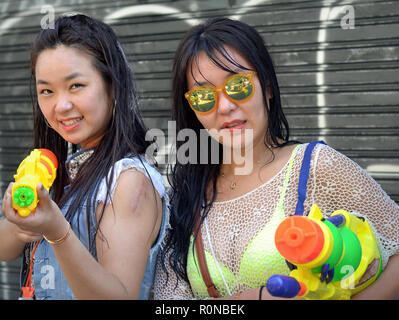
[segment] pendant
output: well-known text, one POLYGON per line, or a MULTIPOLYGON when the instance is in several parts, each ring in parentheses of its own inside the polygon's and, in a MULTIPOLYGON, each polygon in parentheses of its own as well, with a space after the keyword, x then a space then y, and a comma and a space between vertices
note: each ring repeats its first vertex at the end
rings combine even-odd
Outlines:
MULTIPOLYGON (((232 183, 231 181, 230 188, 232 190, 234 190, 235 189, 237 185, 235 181, 233 181, 232 183)), ((221 177, 225 178, 225 174, 223 173, 221 173, 221 177)))

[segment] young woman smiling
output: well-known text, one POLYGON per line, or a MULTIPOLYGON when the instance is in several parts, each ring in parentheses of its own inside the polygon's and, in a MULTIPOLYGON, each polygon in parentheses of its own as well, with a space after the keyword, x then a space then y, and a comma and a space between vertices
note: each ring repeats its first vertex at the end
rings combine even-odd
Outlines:
POLYGON ((34 41, 31 56, 31 69, 35 95, 37 99, 34 104, 34 126, 35 148, 47 148, 54 152, 60 164, 50 195, 39 183, 37 190, 40 201, 35 212, 26 217, 20 217, 11 205, 11 183, 4 196, 2 210, 6 218, 0 222, 0 260, 11 260, 23 254, 24 262, 21 282, 24 287, 30 277, 35 299, 148 299, 154 276, 156 257, 164 236, 168 219, 167 200, 162 175, 143 158, 149 143, 145 139, 146 130, 139 113, 133 76, 123 51, 112 29, 104 23, 83 15, 60 17, 56 20, 54 29, 42 30, 34 41), (71 143, 74 154, 69 154, 68 147, 71 143))

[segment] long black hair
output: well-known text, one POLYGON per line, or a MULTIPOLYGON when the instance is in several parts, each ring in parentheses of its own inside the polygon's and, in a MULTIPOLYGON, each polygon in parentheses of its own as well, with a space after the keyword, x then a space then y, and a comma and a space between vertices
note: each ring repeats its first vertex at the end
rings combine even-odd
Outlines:
MULTIPOLYGON (((201 24, 190 29, 180 43, 174 57, 172 94, 173 104, 173 118, 176 122, 176 131, 188 128, 194 130, 200 137, 200 130, 204 129, 184 97, 184 93, 188 91, 186 75, 190 70, 201 52, 205 52, 211 61, 221 69, 231 72, 219 57, 228 61, 234 65, 246 69, 238 64, 226 51, 226 45, 240 52, 257 73, 263 93, 263 98, 268 120, 268 128, 264 138, 266 146, 281 147, 289 143, 289 126, 281 106, 279 87, 272 61, 262 38, 254 28, 244 23, 225 18, 212 18, 201 24), (271 109, 267 108, 266 88, 271 90, 272 97, 269 101, 271 109)), ((177 162, 171 170, 170 180, 171 188, 171 212, 170 223, 172 229, 164 249, 161 254, 161 260, 165 269, 165 259, 169 256, 169 262, 178 277, 188 281, 186 269, 190 237, 193 233, 195 225, 202 223, 216 197, 216 186, 217 178, 220 172, 220 164, 203 164, 195 163, 181 164, 177 162), (208 189, 212 190, 210 197, 208 189), (198 209, 201 214, 196 214, 198 209)), ((184 141, 177 141, 176 146, 177 151, 184 141)), ((219 156, 222 160, 222 146, 219 145, 219 156)), ((197 147, 200 148, 199 141, 197 147)))
MULTIPOLYGON (((42 30, 34 40, 31 52, 31 94, 33 103, 34 121, 34 148, 47 148, 53 151, 59 160, 57 175, 52 187, 52 198, 61 208, 72 196, 73 200, 64 217, 71 223, 81 203, 87 202, 87 215, 93 214, 90 210, 95 207, 95 199, 90 203, 89 195, 96 193, 99 187, 98 178, 106 178, 107 188, 107 197, 111 198, 109 190, 112 183, 113 175, 113 164, 129 154, 135 156, 144 154, 150 143, 145 138, 146 128, 140 115, 134 77, 122 48, 113 30, 107 25, 100 21, 81 14, 60 17, 55 22, 55 28, 42 30), (64 193, 64 187, 69 183, 65 164, 68 154, 68 143, 54 130, 48 126, 39 106, 35 86, 35 68, 38 57, 43 50, 54 49, 60 45, 76 48, 86 53, 92 57, 93 65, 100 73, 107 86, 109 96, 113 98, 113 115, 108 125, 106 132, 91 156, 80 168, 68 191, 64 193)), ((94 239, 89 236, 89 246, 93 247, 94 239)), ((72 151, 76 151, 78 146, 72 145, 72 151)), ((104 205, 101 217, 104 211, 104 205)))

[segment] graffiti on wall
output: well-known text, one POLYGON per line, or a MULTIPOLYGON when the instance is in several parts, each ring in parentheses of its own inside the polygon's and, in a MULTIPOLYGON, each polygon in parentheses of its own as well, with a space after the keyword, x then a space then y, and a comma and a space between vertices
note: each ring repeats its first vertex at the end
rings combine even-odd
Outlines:
MULTIPOLYGON (((356 29, 356 10, 355 1, 345 0, 338 1, 322 0, 319 6, 319 27, 317 31, 315 63, 317 69, 313 74, 317 89, 316 95, 317 115, 317 129, 318 139, 328 141, 329 126, 327 114, 329 110, 329 104, 326 93, 328 86, 326 79, 328 37, 330 26, 338 21, 342 31, 356 29)), ((13 3, 13 15, 7 16, 6 14, 10 9, 12 2, 6 2, 0 8, 0 14, 5 15, 0 23, 0 37, 19 24, 28 16, 39 16, 37 23, 44 29, 54 27, 54 21, 56 14, 64 14, 73 13, 70 9, 84 4, 84 0, 69 0, 66 7, 66 1, 56 0, 49 4, 45 1, 40 0, 33 2, 29 0, 23 0, 18 3, 17 12, 13 3)), ((105 10, 101 19, 111 25, 123 19, 136 16, 155 15, 168 15, 177 18, 187 24, 187 28, 202 22, 195 13, 201 10, 204 1, 189 1, 189 11, 178 2, 154 3, 147 1, 137 1, 137 4, 120 7, 105 10)), ((236 1, 228 0, 225 4, 231 7, 236 6, 230 17, 240 20, 256 6, 272 3, 268 0, 254 0, 242 1, 238 7, 236 1)), ((376 172, 385 172, 390 171, 399 172, 399 168, 391 164, 374 164, 366 169, 376 172)), ((169 152, 175 139, 164 139, 165 144, 160 146, 159 155, 164 155, 169 152)), ((0 157, 0 166, 2 159, 0 157)))

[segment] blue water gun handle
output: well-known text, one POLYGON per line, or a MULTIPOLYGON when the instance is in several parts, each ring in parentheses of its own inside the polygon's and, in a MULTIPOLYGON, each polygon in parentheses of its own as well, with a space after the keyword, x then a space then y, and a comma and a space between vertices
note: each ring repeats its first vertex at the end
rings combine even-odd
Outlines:
POLYGON ((301 288, 299 282, 294 278, 289 276, 281 275, 274 275, 269 278, 267 282, 266 287, 269 293, 273 296, 277 297, 292 298, 297 296, 301 288))

